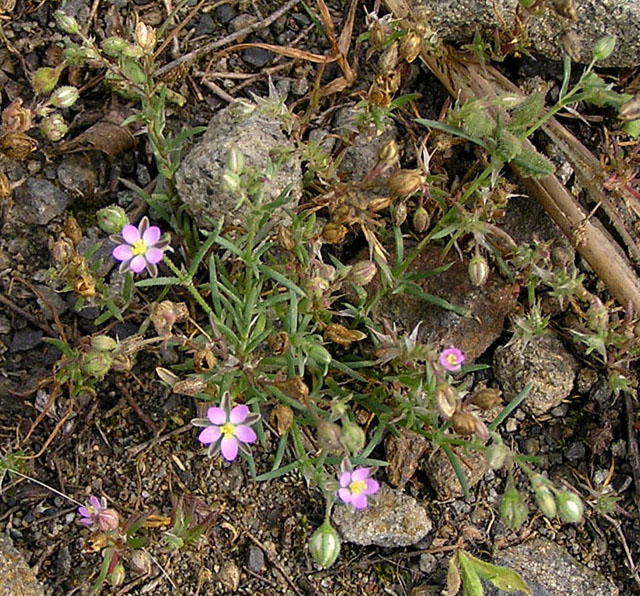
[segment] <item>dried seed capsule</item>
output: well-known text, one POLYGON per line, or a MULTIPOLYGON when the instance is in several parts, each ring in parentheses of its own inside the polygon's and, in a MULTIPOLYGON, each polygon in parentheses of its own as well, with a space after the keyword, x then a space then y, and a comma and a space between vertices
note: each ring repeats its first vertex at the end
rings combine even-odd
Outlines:
POLYGON ((389 166, 395 164, 398 158, 398 147, 397 143, 395 139, 391 139, 380 149, 378 157, 380 161, 385 164, 389 166))
POLYGON ((390 178, 388 183, 390 191, 395 195, 401 197, 406 197, 418 190, 425 181, 425 179, 418 170, 401 169, 395 172, 390 178))
POLYGON ((470 436, 474 434, 476 430, 476 419, 474 415, 463 410, 457 410, 453 415, 451 419, 452 425, 456 433, 462 436, 470 436))
POLYGON ((324 241, 330 244, 340 244, 344 239, 347 233, 347 228, 343 225, 332 222, 328 222, 325 226, 322 233, 322 237, 324 241))
POLYGON ((350 269, 348 276, 348 280, 358 285, 365 286, 369 284, 374 278, 377 273, 377 266, 373 261, 367 260, 358 262, 350 269))
POLYGON ((398 227, 402 225, 406 220, 407 214, 407 210, 406 203, 400 202, 394 207, 393 214, 393 221, 394 225, 398 227))
POLYGON ((422 45, 421 37, 415 32, 411 31, 406 34, 399 42, 399 54, 406 62, 411 63, 419 56, 422 45))
POLYGON ((329 324, 324 331, 324 337, 328 340, 348 348, 354 341, 359 341, 367 337, 366 333, 356 330, 350 330, 340 324, 329 324))
POLYGON ((430 222, 430 218, 428 213, 424 207, 419 207, 414 211, 413 218, 413 226, 416 232, 420 233, 424 233, 429 227, 430 222))
POLYGON ((392 71, 397 67, 399 60, 399 51, 398 42, 396 41, 383 52, 380 56, 378 63, 379 69, 382 74, 392 71))
POLYGON ((473 395, 471 402, 482 410, 489 410, 502 403, 501 395, 501 391, 498 389, 485 387, 476 391, 473 395))

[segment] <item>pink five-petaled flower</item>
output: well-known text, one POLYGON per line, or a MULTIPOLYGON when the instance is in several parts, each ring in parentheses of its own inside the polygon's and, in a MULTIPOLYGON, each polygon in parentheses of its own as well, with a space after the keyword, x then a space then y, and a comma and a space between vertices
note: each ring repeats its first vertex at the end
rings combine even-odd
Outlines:
POLYGON ((88 503, 78 508, 78 512, 82 518, 79 521, 82 525, 89 526, 97 525, 101 531, 112 531, 117 529, 119 525, 119 516, 116 511, 107 507, 107 503, 105 498, 99 499, 94 496, 90 496, 88 503))
POLYGON ((140 273, 146 269, 152 277, 157 275, 157 264, 163 259, 163 252, 168 248, 169 236, 163 236, 159 227, 149 225, 148 217, 143 217, 138 226, 128 224, 123 227, 120 234, 111 236, 111 240, 119 244, 112 250, 112 255, 116 260, 121 262, 120 269, 121 274, 129 270, 135 273, 140 273))
POLYGON ((260 419, 260 414, 252 413, 246 405, 238 405, 232 408, 230 394, 226 391, 222 398, 220 406, 207 408, 207 418, 191 420, 195 426, 206 427, 198 434, 198 440, 204 445, 209 445, 208 455, 216 455, 219 451, 227 461, 234 461, 240 449, 246 456, 250 454, 249 444, 255 442, 257 438, 255 431, 250 427, 260 419))
POLYGON ((356 468, 355 470, 342 472, 339 477, 339 485, 338 496, 343 503, 349 504, 356 509, 363 509, 367 507, 367 497, 377 492, 380 487, 379 483, 375 480, 369 477, 371 472, 370 468, 356 468))
POLYGON ((451 347, 442 351, 439 357, 440 364, 449 372, 458 372, 461 368, 466 358, 464 353, 459 348, 451 347))

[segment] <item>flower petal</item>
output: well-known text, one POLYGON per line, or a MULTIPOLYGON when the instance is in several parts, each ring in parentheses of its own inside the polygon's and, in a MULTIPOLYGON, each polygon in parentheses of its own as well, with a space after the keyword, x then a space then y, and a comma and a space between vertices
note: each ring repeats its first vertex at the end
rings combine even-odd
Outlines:
POLYGON ((252 443, 257 440, 257 436, 254 430, 248 426, 244 425, 238 425, 235 430, 237 439, 244 443, 252 443))
POLYGON ((229 421, 234 424, 239 424, 245 421, 249 412, 249 408, 245 405, 237 405, 230 411, 229 421))
POLYGON ((81 516, 86 518, 90 517, 90 513, 88 511, 87 507, 83 506, 82 506, 78 508, 78 512, 81 516))
POLYGON ((131 260, 130 264, 131 272, 138 273, 143 272, 147 265, 147 260, 141 255, 137 255, 131 260))
POLYGON ((372 479, 365 479, 366 487, 362 494, 367 495, 371 495, 375 493, 379 490, 380 486, 378 482, 376 480, 372 479))
POLYGON ((130 246, 126 244, 122 244, 117 246, 113 249, 112 254, 113 258, 119 261, 126 261, 132 258, 133 256, 132 250, 130 246))
POLYGON ((356 495, 352 495, 351 504, 355 509, 363 509, 367 507, 367 496, 361 493, 356 495))
POLYGON ((106 507, 106 502, 104 503, 99 499, 95 496, 90 496, 89 501, 90 505, 94 507, 97 510, 106 507))
POLYGON ((367 468, 362 467, 364 468, 358 468, 352 472, 352 482, 354 482, 364 480, 369 477, 370 470, 367 468))
POLYGON ((161 229, 157 226, 152 226, 147 229, 143 232, 142 238, 146 246, 150 247, 156 244, 156 242, 160 239, 161 235, 161 229))
POLYGON ((339 483, 341 487, 348 487, 351 482, 351 476, 352 476, 351 472, 345 472, 340 475, 339 479, 339 483))
POLYGON ((209 426, 201 431, 198 436, 198 441, 205 445, 213 443, 219 439, 221 433, 217 426, 209 426))
POLYGON ((233 461, 237 457, 238 451, 238 443, 235 437, 224 437, 221 442, 221 452, 224 458, 228 461, 233 461))
POLYGON ((140 239, 140 233, 137 227, 131 224, 128 224, 122 229, 120 233, 125 241, 130 244, 134 243, 140 239))
POLYGON ((154 264, 159 263, 163 258, 163 251, 155 247, 151 247, 146 250, 145 255, 144 255, 148 262, 154 264))
POLYGON ((225 424, 227 420, 227 416, 223 409, 217 406, 208 408, 207 413, 207 417, 210 421, 212 423, 216 425, 221 425, 225 424))
POLYGON ((79 523, 86 526, 90 526, 94 524, 94 520, 91 518, 83 518, 79 520, 79 523))
POLYGON ((351 503, 352 497, 352 495, 348 488, 340 488, 338 491, 338 496, 341 501, 346 504, 351 503))

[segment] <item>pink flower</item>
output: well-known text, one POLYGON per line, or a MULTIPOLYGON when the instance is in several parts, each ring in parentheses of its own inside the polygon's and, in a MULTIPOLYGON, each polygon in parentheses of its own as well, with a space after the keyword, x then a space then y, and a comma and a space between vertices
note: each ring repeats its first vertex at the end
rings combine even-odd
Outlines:
POLYGON ((369 468, 358 468, 352 471, 344 471, 339 477, 339 484, 341 488, 338 491, 338 496, 341 501, 346 504, 350 504, 354 509, 363 509, 367 507, 367 497, 375 493, 379 490, 380 486, 376 480, 369 478, 371 471, 369 468))
POLYGON ((250 427, 260 419, 260 414, 251 413, 247 405, 238 405, 232 408, 229 392, 225 392, 219 407, 210 407, 207 411, 207 419, 192 419, 192 425, 206 427, 198 434, 198 440, 205 445, 209 445, 209 455, 214 455, 219 451, 227 461, 233 461, 237 457, 238 451, 242 451, 246 456, 250 454, 249 444, 255 442, 257 438, 255 431, 250 427))
POLYGON ((119 527, 119 516, 116 511, 107 507, 107 503, 105 498, 99 499, 94 496, 90 496, 87 504, 78 508, 78 512, 82 518, 79 521, 82 525, 89 526, 97 525, 103 532, 115 530, 119 527))
POLYGON ((124 272, 130 270, 135 273, 140 273, 146 269, 153 276, 157 275, 157 264, 163 259, 163 252, 167 249, 169 240, 168 236, 162 237, 162 233, 159 227, 149 225, 148 217, 143 217, 138 227, 128 224, 123 227, 119 235, 110 236, 112 240, 119 244, 112 250, 112 255, 117 261, 121 261, 120 272, 124 272))
POLYGON ((451 347, 442 351, 439 357, 439 362, 448 372, 458 372, 461 368, 466 358, 464 353, 456 347, 451 347))

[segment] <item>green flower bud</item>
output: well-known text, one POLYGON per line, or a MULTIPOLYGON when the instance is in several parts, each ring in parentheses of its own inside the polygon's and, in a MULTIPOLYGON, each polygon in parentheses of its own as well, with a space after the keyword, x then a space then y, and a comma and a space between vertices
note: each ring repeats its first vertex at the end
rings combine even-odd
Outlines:
POLYGON ((555 517, 557 510, 557 506, 555 498, 551 489, 547 486, 542 485, 535 490, 535 498, 539 509, 546 517, 551 518, 555 517))
POLYGON ((126 575, 124 567, 122 563, 117 563, 109 576, 109 581, 112 586, 116 587, 124 583, 126 575))
POLYGON ((123 227, 129 223, 128 218, 124 209, 118 206, 112 205, 99 210, 96 214, 98 226, 105 232, 109 234, 117 234, 121 231, 123 227))
POLYGON ((237 173, 227 170, 226 169, 222 176, 221 184, 224 190, 233 193, 238 191, 241 187, 241 182, 240 178, 237 173))
POLYGON ((508 455, 509 455, 510 451, 503 443, 494 443, 486 450, 485 455, 488 464, 492 469, 497 470, 502 468, 508 455))
POLYGON ((56 68, 45 67, 43 68, 39 68, 34 74, 32 80, 32 85, 36 94, 40 95, 44 95, 52 92, 58 81, 60 73, 60 70, 56 68))
POLYGON ((473 285, 478 287, 483 286, 487 279, 489 271, 488 265, 486 259, 480 255, 476 255, 471 260, 468 267, 468 272, 469 278, 473 285))
POLYGON ((59 28, 71 35, 78 33, 79 29, 78 23, 75 18, 68 15, 61 10, 57 10, 54 14, 55 21, 59 28))
POLYGON ((68 130, 68 127, 62 115, 58 113, 53 113, 48 116, 41 122, 40 127, 43 134, 50 140, 54 142, 60 141, 66 134, 68 130))
POLYGON ((500 516, 505 525, 514 531, 520 528, 528 516, 528 508, 521 495, 514 486, 510 484, 504 494, 500 504, 500 516))
POLYGON ((83 368, 86 373, 100 380, 108 373, 111 367, 112 361, 111 355, 107 352, 99 350, 93 350, 87 354, 84 361, 83 368))
POLYGON ((604 60, 610 56, 614 50, 617 39, 616 36, 610 35, 606 35, 598 40, 595 45, 593 51, 593 59, 596 61, 604 60))
POLYGON ((584 507, 582 501, 576 493, 565 491, 556 493, 558 512, 559 515, 562 520, 568 523, 577 523, 581 521, 584 511, 584 507))
POLYGON ((243 170, 244 164, 244 158, 242 152, 238 149, 234 147, 229 151, 226 162, 227 170, 232 172, 236 174, 241 174, 243 170))
POLYGON ((101 44, 101 47, 104 53, 112 57, 118 57, 129 47, 129 43, 123 39, 116 36, 106 38, 101 44))
POLYGON ((98 335, 91 338, 91 346, 95 349, 101 351, 111 351, 117 347, 117 342, 113 339, 105 335, 98 335))
POLYGON ((360 453, 364 447, 366 440, 365 433, 359 425, 347 419, 345 419, 342 423, 341 439, 342 443, 347 450, 354 454, 360 453))
POLYGON ((339 555, 341 543, 338 534, 327 520, 314 532, 309 541, 309 548, 315 562, 323 568, 327 568, 333 565, 339 555))
POLYGON ((309 359, 313 361, 317 364, 327 367, 331 363, 332 359, 331 355, 327 349, 322 346, 318 344, 312 344, 309 348, 307 352, 309 359))
POLYGON ((72 106, 76 102, 79 97, 79 93, 78 89, 72 86, 62 86, 53 93, 50 99, 51 104, 59 108, 67 108, 72 106))

